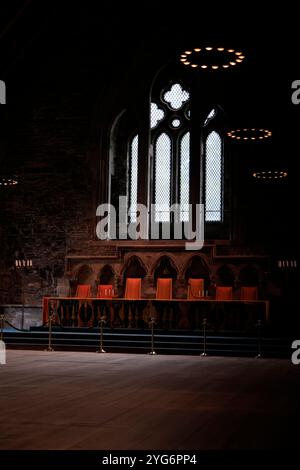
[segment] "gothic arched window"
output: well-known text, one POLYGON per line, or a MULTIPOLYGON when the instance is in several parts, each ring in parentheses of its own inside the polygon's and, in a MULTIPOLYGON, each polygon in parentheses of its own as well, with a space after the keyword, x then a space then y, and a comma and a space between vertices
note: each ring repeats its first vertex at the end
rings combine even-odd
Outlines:
MULTIPOLYGON (((193 91, 180 80, 167 82, 166 86, 156 87, 152 91, 149 109, 148 128, 135 125, 135 132, 131 132, 127 142, 127 171, 119 171, 119 178, 114 187, 115 194, 125 186, 128 206, 128 222, 137 223, 137 203, 142 202, 147 205, 148 221, 148 234, 152 224, 171 224, 175 221, 182 223, 189 222, 191 214, 189 205, 196 200, 204 204, 205 212, 205 224, 216 226, 224 221, 224 148, 219 107, 211 107, 210 112, 206 102, 205 110, 201 109, 201 100, 197 97, 199 103, 194 101, 193 91), (144 147, 144 153, 141 159, 141 142, 148 142, 148 150, 144 147), (193 118, 197 112, 201 116, 195 125, 193 118), (138 201, 140 193, 144 197, 143 201, 138 201), (139 186, 145 182, 145 188, 139 186), (122 181, 124 175, 127 181, 122 181)), ((125 131, 115 147, 119 151, 117 158, 121 158, 125 142, 125 131)), ((131 125, 127 122, 123 127, 129 130, 131 125)), ((120 168, 124 167, 121 161, 120 168)), ((114 165, 119 164, 115 160, 114 165)))

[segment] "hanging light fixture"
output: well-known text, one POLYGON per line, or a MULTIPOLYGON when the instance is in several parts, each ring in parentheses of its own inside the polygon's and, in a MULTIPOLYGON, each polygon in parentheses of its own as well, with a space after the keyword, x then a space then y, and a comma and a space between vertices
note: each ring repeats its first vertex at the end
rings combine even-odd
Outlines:
POLYGON ((1 174, 0 177, 0 187, 11 187, 16 186, 19 182, 19 180, 17 176, 12 174, 1 174))
POLYGON ((180 62, 184 65, 193 68, 197 68, 205 70, 219 70, 228 69, 237 65, 241 64, 245 58, 244 53, 240 50, 236 50, 231 48, 219 47, 214 47, 209 45, 209 46, 190 49, 183 51, 180 55, 180 62))
POLYGON ((267 182, 278 182, 286 179, 289 173, 285 170, 262 170, 260 171, 254 171, 252 174, 253 178, 258 181, 267 182))
MULTIPOLYGON (((227 136, 234 141, 239 142, 260 142, 268 140, 272 137, 272 131, 266 128, 240 128, 238 129, 233 129, 227 132, 227 136)), ((261 168, 257 170, 254 169, 251 174, 255 181, 260 182, 278 182, 286 180, 289 172, 285 169, 281 169, 275 168, 270 165, 270 167, 261 168)))
POLYGON ((272 133, 270 130, 262 128, 259 129, 255 128, 246 128, 242 129, 236 129, 228 131, 227 134, 228 137, 237 141, 256 141, 269 139, 272 135, 272 133))

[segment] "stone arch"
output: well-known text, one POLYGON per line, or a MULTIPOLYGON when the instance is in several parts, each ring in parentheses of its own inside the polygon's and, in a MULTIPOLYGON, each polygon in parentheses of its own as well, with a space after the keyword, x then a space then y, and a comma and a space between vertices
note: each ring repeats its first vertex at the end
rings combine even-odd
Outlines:
POLYGON ((103 265, 98 274, 98 278, 99 284, 109 285, 114 283, 114 280, 115 272, 113 268, 110 264, 105 264, 107 265, 103 265))
POLYGON ((156 257, 154 262, 153 263, 149 273, 152 277, 154 275, 155 271, 163 258, 168 258, 172 267, 173 267, 177 274, 178 276, 179 272, 179 269, 177 263, 176 257, 173 255, 169 253, 165 253, 161 254, 160 252, 159 256, 156 257))
POLYGON ((94 274, 93 270, 90 265, 84 264, 80 266, 79 267, 76 272, 75 275, 76 282, 79 284, 86 284, 90 283, 94 281, 94 274))
POLYGON ((152 270, 153 275, 155 284, 156 284, 157 278, 162 277, 171 277, 174 281, 177 279, 178 275, 178 268, 176 264, 170 255, 163 254, 165 255, 160 256, 153 267, 152 270))
POLYGON ((130 255, 126 259, 120 274, 123 274, 124 278, 131 277, 138 277, 143 278, 145 277, 147 273, 147 269, 143 261, 139 256, 135 255, 130 255))
POLYGON ((217 285, 224 286, 233 286, 235 282, 235 275, 233 270, 231 266, 224 264, 217 269, 216 274, 216 278, 215 280, 217 285))
POLYGON ((211 283, 211 271, 208 265, 206 258, 200 255, 192 255, 188 260, 186 264, 183 276, 187 284, 189 279, 197 278, 204 279, 204 287, 206 291, 209 288, 211 283))
POLYGON ((94 272, 92 268, 87 264, 82 264, 77 267, 77 268, 73 270, 69 279, 69 294, 70 296, 74 296, 76 291, 77 286, 80 284, 90 284, 92 287, 94 283, 94 272))
POLYGON ((197 277, 210 278, 211 270, 206 257, 201 255, 196 254, 198 255, 192 255, 187 261, 184 266, 182 274, 186 279, 189 277, 197 277))

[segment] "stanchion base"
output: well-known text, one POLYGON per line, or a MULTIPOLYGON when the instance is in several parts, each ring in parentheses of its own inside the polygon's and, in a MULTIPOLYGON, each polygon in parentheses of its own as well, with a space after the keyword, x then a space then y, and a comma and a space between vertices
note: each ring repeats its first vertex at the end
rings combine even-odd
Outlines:
POLYGON ((44 349, 44 351, 48 352, 52 352, 55 350, 53 348, 49 347, 46 349, 44 349))
POLYGON ((254 357, 257 359, 261 359, 262 357, 262 355, 260 353, 256 356, 254 357))
POLYGON ((203 357, 204 357, 208 356, 208 354, 204 352, 199 355, 203 357))
POLYGON ((149 355, 156 355, 158 354, 154 351, 152 351, 147 354, 149 355))
POLYGON ((100 349, 95 352, 97 353, 106 353, 106 351, 102 349, 100 349))

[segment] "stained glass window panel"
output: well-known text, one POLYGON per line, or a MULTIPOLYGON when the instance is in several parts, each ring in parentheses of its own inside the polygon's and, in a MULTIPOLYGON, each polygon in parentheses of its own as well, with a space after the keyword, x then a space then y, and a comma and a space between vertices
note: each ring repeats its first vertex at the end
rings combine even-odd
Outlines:
POLYGON ((164 111, 160 108, 158 107, 156 103, 151 103, 151 108, 150 121, 151 129, 155 128, 160 121, 163 120, 163 119, 165 115, 164 111))
POLYGON ((190 175, 190 133, 188 132, 181 138, 180 145, 180 220, 184 222, 189 221, 189 197, 190 175))
POLYGON ((129 218, 131 223, 136 222, 137 201, 138 171, 138 134, 131 140, 129 163, 130 161, 129 173, 130 177, 129 182, 129 205, 130 203, 129 212, 129 218))
POLYGON ((155 163, 155 187, 154 192, 155 214, 155 222, 170 222, 171 189, 171 142, 170 138, 166 133, 162 133, 156 140, 154 153, 155 163))
POLYGON ((222 143, 220 135, 213 130, 208 136, 206 140, 206 151, 205 174, 205 220, 207 221, 220 222, 222 218, 222 143))

